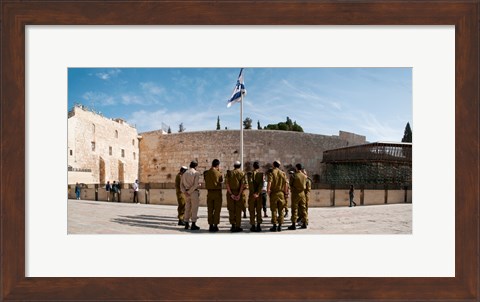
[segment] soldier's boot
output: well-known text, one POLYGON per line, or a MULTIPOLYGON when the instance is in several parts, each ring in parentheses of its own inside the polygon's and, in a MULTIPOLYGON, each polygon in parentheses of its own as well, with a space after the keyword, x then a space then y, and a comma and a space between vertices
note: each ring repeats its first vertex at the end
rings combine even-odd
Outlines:
POLYGON ((293 222, 292 225, 288 227, 288 230, 296 230, 296 226, 293 222))
POLYGON ((236 228, 236 225, 234 224, 232 224, 232 226, 230 230, 232 232, 234 232, 236 228))
POLYGON ((303 223, 300 228, 302 229, 306 229, 307 228, 307 224, 305 223, 303 223))
POLYGON ((262 217, 267 218, 268 218, 267 212, 265 210, 264 212, 264 216, 262 217))
POLYGON ((241 232, 244 230, 242 228, 238 227, 235 229, 235 232, 241 232))
POLYGON ((187 222, 185 222, 185 229, 189 229, 189 223, 187 222))
POLYGON ((271 233, 272 232, 276 232, 277 230, 277 225, 275 224, 274 223, 272 228, 270 228, 271 233))
POLYGON ((179 226, 184 226, 185 224, 185 222, 181 220, 179 220, 178 223, 179 226))
POLYGON ((213 232, 218 232, 219 230, 218 226, 216 225, 217 224, 213 225, 213 232))
POLYGON ((200 229, 196 224, 196 222, 192 222, 191 230, 199 230, 200 229))
POLYGON ((250 229, 251 232, 255 232, 256 230, 255 225, 252 225, 250 229))
POLYGON ((262 230, 261 229, 261 225, 262 224, 258 223, 256 228, 256 232, 261 232, 262 230))
POLYGON ((281 224, 279 224, 277 228, 277 232, 281 232, 281 224))
POLYGON ((210 224, 209 227, 209 232, 213 232, 214 230, 213 224, 210 224))

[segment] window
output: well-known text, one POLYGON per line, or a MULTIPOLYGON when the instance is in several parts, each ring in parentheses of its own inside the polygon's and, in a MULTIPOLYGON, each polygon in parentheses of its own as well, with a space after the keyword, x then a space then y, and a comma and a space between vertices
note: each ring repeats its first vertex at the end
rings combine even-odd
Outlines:
POLYGON ((70 150, 70 156, 74 155, 73 154, 73 150, 70 150))
POLYGON ((123 149, 121 149, 121 156, 124 157, 125 157, 125 150, 123 149))
POLYGON ((132 145, 135 145, 135 141, 136 140, 132 139, 132 145))
POLYGON ((133 159, 136 160, 136 154, 137 153, 133 152, 133 159))
POLYGON ((115 130, 115 138, 118 138, 118 132, 119 131, 115 130))
POLYGON ((109 146, 109 155, 112 155, 112 148, 113 147, 109 146))
POLYGON ((95 142, 91 142, 91 145, 92 151, 95 151, 95 142))

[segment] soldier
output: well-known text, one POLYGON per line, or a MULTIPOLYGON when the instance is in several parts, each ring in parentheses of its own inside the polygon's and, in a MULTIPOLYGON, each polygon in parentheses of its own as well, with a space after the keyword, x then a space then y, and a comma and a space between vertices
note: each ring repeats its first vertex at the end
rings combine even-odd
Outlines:
POLYGON ((244 173, 240 170, 241 164, 238 160, 234 164, 234 171, 227 171, 226 181, 227 193, 227 206, 229 213, 229 219, 232 226, 230 232, 240 232, 244 230, 241 227, 241 216, 245 201, 245 197, 243 191, 246 185, 245 180, 244 173))
POLYGON ((273 226, 269 231, 281 231, 281 225, 283 224, 284 218, 283 211, 285 203, 285 199, 288 198, 288 189, 286 176, 284 172, 279 169, 281 163, 277 160, 273 162, 273 168, 268 176, 267 194, 269 194, 270 198, 270 204, 272 215, 272 220, 273 226), (276 226, 278 221, 278 227, 276 226))
POLYGON ((185 196, 183 192, 181 190, 181 180, 182 176, 187 169, 187 167, 183 165, 180 169, 179 173, 176 175, 175 184, 177 200, 178 205, 177 209, 178 215, 178 225, 183 226, 185 225, 184 220, 183 222, 185 210, 185 196))
POLYGON ((290 178, 290 185, 292 194, 291 211, 291 217, 292 225, 287 228, 290 230, 295 230, 296 226, 298 211, 300 211, 300 216, 302 219, 302 224, 301 228, 306 228, 306 222, 307 218, 305 194, 307 179, 306 175, 301 172, 303 168, 302 164, 298 163, 296 166, 296 170, 294 174, 290 178))
POLYGON ((217 158, 212 161, 212 167, 208 170, 204 172, 204 176, 205 186, 208 191, 207 196, 207 206, 209 229, 210 232, 217 232, 220 219, 220 213, 222 205, 222 187, 223 177, 221 172, 219 168, 220 162, 217 158))
POLYGON ((196 225, 199 203, 199 179, 200 173, 195 170, 198 165, 197 161, 192 161, 190 164, 190 169, 185 172, 182 176, 181 183, 181 191, 185 194, 186 200, 184 220, 185 224, 185 229, 189 229, 189 222, 191 218, 192 223, 191 230, 199 230, 200 228, 196 225))
POLYGON ((261 232, 262 214, 262 203, 261 196, 263 184, 263 173, 258 171, 259 167, 259 162, 255 161, 253 164, 254 171, 247 174, 249 193, 248 202, 250 221, 251 226, 250 231, 255 232, 261 232), (255 227, 255 217, 257 224, 255 227))
MULTIPOLYGON (((307 222, 306 223, 308 227, 308 214, 310 194, 312 183, 312 179, 309 177, 308 176, 307 172, 304 168, 301 172, 307 176, 307 180, 305 192, 306 206, 307 218, 307 222)), ((297 219, 297 223, 301 221, 302 219, 303 218, 299 216, 297 219)))
MULTIPOLYGON (((305 193, 306 201, 306 206, 307 218, 308 216, 309 200, 312 183, 312 180, 308 175, 305 169, 303 169, 302 172, 307 176, 307 180, 305 193)), ((308 218, 307 220, 307 226, 308 224, 308 218)))

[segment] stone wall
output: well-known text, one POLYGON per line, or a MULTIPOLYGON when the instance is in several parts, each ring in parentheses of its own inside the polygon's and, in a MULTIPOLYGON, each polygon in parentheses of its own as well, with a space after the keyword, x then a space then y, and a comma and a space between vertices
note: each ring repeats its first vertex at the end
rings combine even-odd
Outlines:
POLYGON ((72 170, 81 169, 88 169, 92 172, 75 172, 73 171, 68 173, 68 183, 71 184, 85 182, 85 176, 91 180, 87 183, 104 183, 109 180, 117 180, 130 183, 134 182, 138 177, 139 149, 139 142, 137 130, 120 119, 112 120, 78 106, 76 106, 69 112, 68 125, 68 132, 67 149, 68 165, 72 170))
MULTIPOLYGON (((385 199, 385 190, 365 190, 363 191, 357 190, 354 201, 359 205, 377 205, 405 203, 405 193, 407 193, 406 203, 412 203, 412 197, 411 190, 388 190, 387 199, 385 199), (359 196, 363 193, 363 197, 359 196)), ((348 190, 341 190, 320 189, 311 191, 310 196, 309 207, 313 207, 349 206, 348 190)), ((138 194, 140 203, 144 204, 177 205, 175 189, 140 189, 138 194)), ((90 200, 107 201, 107 196, 104 188, 82 188, 80 198, 84 200, 90 200)), ((133 203, 133 189, 129 188, 121 189, 120 202, 133 203)), ((207 191, 201 188, 200 193, 200 206, 206 206, 206 201, 207 191)), ((68 198, 75 199, 74 186, 68 188, 68 198)), ((226 208, 226 190, 222 190, 223 201, 222 206, 226 208)), ((289 209, 291 205, 291 201, 289 197, 288 203, 289 209)), ((269 208, 269 200, 267 197, 267 205, 269 208)), ((246 193, 248 197, 248 191, 246 193)))
MULTIPOLYGON (((169 183, 174 182, 175 176, 182 165, 188 165, 194 158, 199 164, 198 170, 202 172, 210 167, 213 159, 218 158, 221 162, 221 170, 233 169, 233 163, 240 159, 240 130, 218 130, 216 131, 186 132, 180 133, 164 134, 160 131, 156 131, 141 133, 140 149, 139 178, 141 183, 169 183)), ((321 161, 323 156, 323 151, 361 143, 357 137, 355 141, 349 141, 336 136, 329 136, 305 133, 269 130, 244 130, 244 169, 248 171, 255 160, 259 162, 264 172, 275 159, 281 160, 284 171, 300 162, 303 163, 310 176, 321 175, 322 169, 321 161)))

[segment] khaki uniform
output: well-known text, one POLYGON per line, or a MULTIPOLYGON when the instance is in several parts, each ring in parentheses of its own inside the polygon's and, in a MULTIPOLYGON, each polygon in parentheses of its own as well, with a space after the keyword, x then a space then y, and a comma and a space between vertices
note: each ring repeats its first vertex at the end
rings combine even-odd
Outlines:
POLYGON ((307 224, 308 218, 306 208, 306 201, 305 192, 307 184, 307 179, 306 175, 299 171, 298 171, 292 175, 290 183, 291 192, 292 196, 291 213, 291 218, 292 224, 296 224, 298 215, 299 215, 303 223, 307 224))
POLYGON ((222 173, 212 167, 204 173, 205 186, 208 191, 207 196, 207 204, 208 220, 208 224, 212 225, 218 225, 220 220, 220 215, 222 204, 222 186, 223 178, 222 173))
POLYGON ((306 209, 308 215, 309 200, 310 198, 310 193, 311 189, 312 181, 311 179, 307 177, 306 190, 305 188, 306 205, 306 209))
POLYGON ((286 203, 284 194, 287 189, 286 187, 287 181, 285 173, 279 169, 274 167, 268 176, 268 180, 270 188, 270 204, 272 215, 272 224, 283 224, 284 220, 284 215, 283 211, 286 203))
POLYGON ((178 173, 176 176, 175 183, 176 193, 178 206, 177 209, 178 215, 178 219, 182 221, 184 220, 185 206, 186 201, 184 193, 182 192, 180 187, 181 183, 182 174, 178 173))
POLYGON ((239 169, 235 169, 231 171, 227 171, 226 179, 226 183, 230 190, 233 195, 237 195, 241 192, 240 200, 233 200, 227 189, 227 206, 229 213, 229 218, 230 224, 240 227, 241 225, 242 212, 244 207, 245 199, 245 195, 243 192, 243 190, 246 186, 244 173, 239 169), (242 189, 242 192, 239 191, 242 189))
POLYGON ((248 172, 247 176, 249 192, 248 202, 248 206, 250 218, 250 223, 253 227, 255 224, 255 217, 258 225, 263 222, 262 217, 262 207, 263 209, 262 200, 263 174, 263 173, 256 171, 248 172), (253 195, 257 194, 256 199, 253 195))
POLYGON ((199 189, 198 191, 199 183, 199 179, 200 173, 193 168, 188 169, 182 176, 181 183, 180 188, 181 186, 181 191, 185 194, 186 198, 184 221, 188 223, 191 218, 191 222, 196 222, 198 217, 199 197, 199 189))

